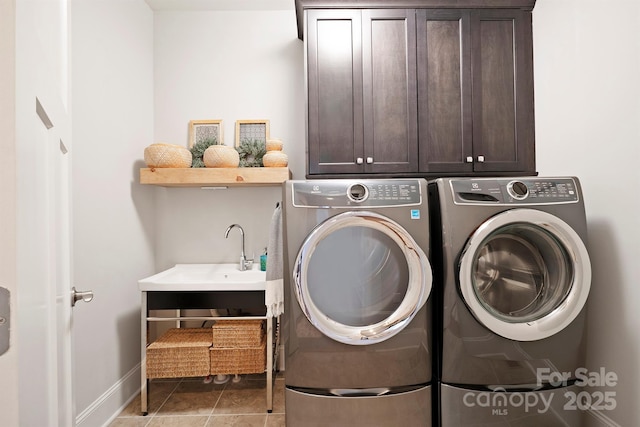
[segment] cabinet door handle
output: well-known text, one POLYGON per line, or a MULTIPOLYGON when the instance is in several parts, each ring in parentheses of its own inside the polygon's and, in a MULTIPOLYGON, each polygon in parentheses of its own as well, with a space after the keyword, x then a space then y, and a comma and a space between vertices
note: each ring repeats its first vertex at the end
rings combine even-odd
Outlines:
POLYGON ((485 161, 485 157, 481 155, 480 154, 477 158, 477 160, 479 163, 483 163, 485 161))
POLYGON ((358 157, 356 160, 356 163, 359 164, 363 164, 363 159, 362 157, 358 157))
POLYGON ((367 157, 366 161, 368 165, 369 164, 372 164, 373 162, 373 158, 371 157, 367 157))
POLYGON ((466 160, 466 163, 472 163, 473 161, 473 157, 471 156, 467 156, 465 160, 466 160))

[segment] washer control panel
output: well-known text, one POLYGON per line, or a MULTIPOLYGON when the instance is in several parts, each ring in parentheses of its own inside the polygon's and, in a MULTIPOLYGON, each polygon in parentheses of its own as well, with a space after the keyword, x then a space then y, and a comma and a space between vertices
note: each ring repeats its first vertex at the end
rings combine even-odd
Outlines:
POLYGON ((455 204, 541 204, 574 203, 579 201, 578 186, 573 178, 462 178, 450 180, 455 204))
POLYGON ((291 185, 293 186, 293 205, 299 207, 352 207, 356 206, 369 207, 386 207, 419 205, 423 202, 422 187, 419 180, 405 179, 394 179, 392 180, 329 180, 307 181, 293 181, 291 185))

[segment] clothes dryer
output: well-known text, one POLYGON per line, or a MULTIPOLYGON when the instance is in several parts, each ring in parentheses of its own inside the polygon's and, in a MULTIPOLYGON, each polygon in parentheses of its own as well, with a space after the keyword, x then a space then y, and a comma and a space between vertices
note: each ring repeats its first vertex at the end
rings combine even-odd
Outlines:
POLYGON ((591 285, 591 265, 585 245, 587 231, 583 200, 579 180, 572 177, 548 178, 529 177, 525 178, 446 178, 430 182, 434 222, 434 250, 440 258, 434 266, 438 299, 439 356, 438 360, 440 421, 442 426, 582 426, 582 413, 570 401, 580 393, 576 375, 585 365, 585 306, 591 285))
POLYGON ((427 183, 424 179, 354 180, 288 181, 284 183, 283 224, 285 311, 281 322, 285 352, 285 384, 286 424, 292 426, 353 426, 356 421, 359 425, 384 426, 431 426, 432 351, 431 300, 432 271, 428 257, 430 240, 427 183))

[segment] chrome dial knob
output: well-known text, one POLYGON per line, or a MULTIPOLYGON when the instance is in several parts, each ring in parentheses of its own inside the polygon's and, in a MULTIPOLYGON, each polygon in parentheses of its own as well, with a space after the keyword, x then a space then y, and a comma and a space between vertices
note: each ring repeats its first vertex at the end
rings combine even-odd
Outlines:
POLYGON ((523 200, 527 198, 529 193, 529 189, 525 183, 521 181, 511 181, 507 186, 507 191, 510 196, 517 200, 523 200))

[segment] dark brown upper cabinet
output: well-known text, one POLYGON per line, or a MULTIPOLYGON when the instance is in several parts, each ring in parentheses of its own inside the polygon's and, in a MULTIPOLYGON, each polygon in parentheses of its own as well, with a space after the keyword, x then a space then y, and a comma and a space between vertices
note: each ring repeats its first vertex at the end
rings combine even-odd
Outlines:
POLYGON ((314 9, 343 9, 348 8, 357 9, 389 9, 393 8, 410 9, 472 9, 476 8, 507 9, 519 9, 528 11, 532 11, 537 0, 294 0, 298 32, 298 37, 303 40, 304 24, 304 11, 314 9))
POLYGON ((312 10, 308 12, 306 37, 307 43, 308 129, 308 173, 313 174, 411 173, 418 170, 417 92, 415 10, 394 9, 348 10, 312 10))
POLYGON ((502 173, 535 174, 533 75, 531 25, 531 13, 520 10, 421 10, 417 11, 418 51, 419 128, 420 172, 440 174, 502 173))
POLYGON ((533 59, 531 17, 534 0, 459 0, 444 10, 440 4, 453 3, 433 0, 393 2, 394 7, 383 7, 383 1, 333 2, 324 9, 317 0, 301 0, 296 3, 300 17, 300 4, 306 4, 304 34, 307 64, 307 116, 308 176, 414 176, 535 174, 535 151, 533 101, 533 59), (331 7, 334 3, 354 8, 331 7), (402 9, 399 5, 415 6, 402 9))

